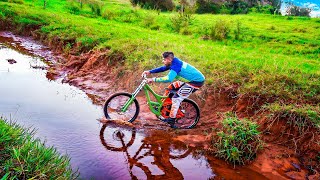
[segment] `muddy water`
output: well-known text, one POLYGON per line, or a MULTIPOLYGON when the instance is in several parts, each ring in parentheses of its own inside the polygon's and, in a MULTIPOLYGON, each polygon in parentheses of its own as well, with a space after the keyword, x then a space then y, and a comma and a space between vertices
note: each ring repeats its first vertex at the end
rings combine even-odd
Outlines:
POLYGON ((2 32, 2 36, 0 40, 0 116, 16 121, 23 126, 30 127, 37 129, 36 137, 46 141, 47 145, 56 147, 60 153, 67 154, 71 157, 71 162, 73 169, 79 169, 82 178, 107 179, 130 179, 136 177, 140 179, 154 178, 159 177, 165 178, 206 179, 215 176, 213 170, 207 167, 207 162, 205 157, 200 156, 196 158, 192 156, 193 152, 187 146, 180 142, 176 143, 172 140, 171 142, 166 141, 169 137, 165 137, 165 133, 159 132, 148 134, 137 131, 130 127, 122 128, 111 123, 103 125, 96 120, 103 116, 101 107, 94 105, 85 93, 69 85, 60 83, 60 79, 53 81, 46 78, 48 63, 44 63, 40 57, 31 55, 26 49, 30 48, 35 48, 40 50, 46 48, 34 45, 26 44, 21 41, 14 40, 10 34, 2 32))

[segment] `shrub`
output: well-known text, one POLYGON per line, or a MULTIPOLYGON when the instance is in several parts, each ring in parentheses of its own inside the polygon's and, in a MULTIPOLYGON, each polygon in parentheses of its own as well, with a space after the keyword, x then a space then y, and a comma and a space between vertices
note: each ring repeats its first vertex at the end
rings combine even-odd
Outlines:
POLYGON ((210 34, 210 38, 213 40, 222 40, 227 39, 228 36, 230 31, 229 23, 223 20, 218 20, 212 27, 210 34))
POLYGON ((155 23, 155 16, 151 15, 147 16, 143 19, 143 21, 142 22, 144 26, 149 28, 153 26, 155 23))
POLYGON ((248 12, 248 4, 246 2, 235 0, 237 1, 232 1, 228 2, 224 5, 227 5, 225 6, 231 9, 231 14, 247 14, 248 12))
POLYGON ((117 15, 116 13, 109 9, 105 9, 103 13, 102 12, 102 17, 105 19, 109 19, 110 20, 114 19, 117 15))
POLYGON ((186 30, 190 24, 193 20, 194 19, 191 13, 187 13, 187 12, 185 13, 181 12, 175 15, 170 19, 171 23, 171 25, 174 31, 179 33, 183 28, 184 30, 182 31, 186 31, 186 30))
POLYGON ((217 133, 217 137, 213 137, 213 143, 215 148, 217 148, 217 152, 215 152, 216 156, 217 156, 235 164, 244 164, 249 161, 253 160, 256 156, 257 152, 263 147, 263 143, 260 137, 260 133, 258 130, 258 125, 254 122, 247 119, 243 119, 241 120, 237 118, 234 114, 228 113, 226 118, 222 121, 222 127, 221 131, 217 133))
POLYGON ((205 13, 212 13, 216 14, 219 13, 220 7, 220 5, 211 0, 197 0, 196 3, 196 13, 200 13, 198 14, 205 13))
POLYGON ((24 0, 8 0, 7 2, 19 4, 24 4, 24 0))
POLYGON ((219 12, 221 14, 231 14, 231 9, 227 7, 229 6, 225 5, 227 4, 223 4, 220 9, 219 12))
POLYGON ((134 6, 139 5, 143 8, 148 9, 159 9, 165 11, 172 11, 174 8, 175 7, 173 2, 171 1, 173 0, 130 0, 130 1, 134 6))
MULTIPOLYGON (((257 13, 270 14, 274 14, 275 12, 275 8, 270 5, 261 6, 259 5, 257 6, 255 6, 249 9, 250 12, 257 13)), ((276 14, 278 14, 277 12, 276 14)))
POLYGON ((68 1, 65 6, 65 8, 67 8, 71 14, 79 14, 80 10, 80 8, 78 4, 79 3, 77 3, 73 1, 68 1))
POLYGON ((91 9, 91 10, 94 15, 101 16, 101 12, 103 4, 103 2, 99 0, 89 0, 87 3, 91 9))

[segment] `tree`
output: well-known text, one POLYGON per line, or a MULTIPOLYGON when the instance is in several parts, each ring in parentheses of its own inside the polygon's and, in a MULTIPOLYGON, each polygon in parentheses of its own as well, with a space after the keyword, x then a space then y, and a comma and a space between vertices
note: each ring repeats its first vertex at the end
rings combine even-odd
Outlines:
POLYGON ((170 11, 174 9, 174 5, 172 1, 173 0, 130 0, 131 2, 134 6, 139 5, 144 8, 149 9, 158 9, 166 11, 170 11))
POLYGON ((300 7, 293 4, 294 3, 290 1, 286 1, 288 2, 285 2, 286 6, 286 15, 291 16, 305 16, 310 17, 311 10, 310 8, 300 7))
POLYGON ((278 14, 280 14, 280 11, 281 5, 283 1, 281 0, 271 0, 271 4, 273 8, 272 10, 271 8, 271 13, 275 15, 278 14))

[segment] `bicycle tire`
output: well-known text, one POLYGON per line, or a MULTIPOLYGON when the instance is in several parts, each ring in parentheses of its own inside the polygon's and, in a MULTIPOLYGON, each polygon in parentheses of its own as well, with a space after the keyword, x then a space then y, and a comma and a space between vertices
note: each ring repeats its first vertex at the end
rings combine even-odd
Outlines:
POLYGON ((176 120, 175 126, 179 129, 190 129, 194 128, 199 121, 200 117, 200 110, 197 104, 197 103, 190 99, 187 98, 183 100, 179 107, 181 111, 185 111, 184 114, 185 116, 181 118, 176 120), (183 126, 187 120, 190 122, 190 125, 183 126), (188 106, 191 108, 187 108, 186 110, 186 106, 188 106), (191 113, 196 113, 192 115, 191 113), (192 111, 194 112, 191 112, 192 111))
POLYGON ((169 150, 170 148, 170 153, 169 155, 170 159, 182 159, 190 155, 192 151, 192 148, 187 145, 181 141, 173 141, 172 144, 171 143, 169 150))
MULTIPOLYGON (((140 109, 139 103, 138 103, 137 99, 134 99, 132 104, 131 104, 126 112, 123 113, 130 111, 130 107, 133 106, 134 110, 132 117, 129 117, 128 120, 119 118, 114 118, 114 117, 117 113, 120 117, 122 112, 120 110, 124 104, 117 104, 113 105, 116 107, 110 108, 110 107, 115 99, 118 98, 124 98, 124 101, 121 103, 124 103, 133 96, 132 95, 132 94, 124 92, 118 92, 120 93, 116 93, 110 96, 106 101, 103 108, 105 117, 108 119, 112 120, 115 119, 119 119, 127 121, 132 123, 137 117, 139 113, 140 109), (115 114, 111 114, 111 108, 114 112, 113 113, 115 114)), ((115 103, 117 103, 116 101, 115 103)))
POLYGON ((111 151, 123 151, 123 152, 134 143, 136 135, 136 131, 134 127, 132 130, 132 132, 130 140, 125 144, 123 145, 125 146, 120 147, 116 147, 111 144, 112 143, 107 143, 106 138, 104 132, 107 126, 107 124, 103 125, 100 131, 100 138, 101 142, 105 148, 111 151))

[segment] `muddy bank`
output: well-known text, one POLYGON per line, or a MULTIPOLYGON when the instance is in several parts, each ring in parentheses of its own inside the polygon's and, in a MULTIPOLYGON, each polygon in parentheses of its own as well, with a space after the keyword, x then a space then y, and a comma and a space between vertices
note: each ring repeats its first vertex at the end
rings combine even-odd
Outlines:
MULTIPOLYGON (((231 111, 236 112, 239 117, 246 117, 257 119, 264 134, 264 138, 267 143, 265 149, 261 151, 256 160, 250 165, 246 167, 257 171, 269 178, 281 177, 286 178, 300 179, 305 177, 314 178, 319 177, 315 169, 310 170, 310 165, 315 168, 316 164, 317 152, 319 152, 319 145, 315 144, 303 145, 307 139, 300 140, 294 149, 294 141, 289 142, 292 138, 301 136, 301 134, 292 134, 292 136, 280 136, 282 139, 275 140, 279 135, 279 127, 287 129, 292 129, 284 123, 279 125, 279 123, 268 131, 264 131, 270 119, 266 118, 267 112, 260 111, 261 105, 267 102, 273 102, 274 99, 253 98, 249 96, 241 95, 237 93, 237 86, 226 87, 221 89, 206 86, 191 97, 196 100, 201 109, 201 118, 199 123, 195 129, 174 131, 165 124, 159 121, 149 112, 144 100, 143 96, 138 97, 141 109, 138 119, 134 123, 134 127, 151 131, 154 129, 160 129, 170 134, 174 135, 175 139, 183 142, 192 147, 210 149, 212 137, 212 128, 219 129, 219 123, 223 118, 223 113, 231 111), (288 147, 284 146, 285 143, 288 147)), ((118 91, 125 91, 132 92, 141 81, 140 75, 143 70, 143 67, 136 67, 130 71, 125 68, 125 57, 120 53, 118 54, 112 53, 107 49, 85 52, 79 55, 71 51, 66 54, 61 47, 61 41, 57 38, 49 42, 44 37, 34 33, 30 33, 34 38, 43 42, 48 45, 55 55, 61 55, 60 58, 50 60, 50 65, 47 75, 51 79, 61 79, 62 82, 71 84, 83 90, 92 100, 96 104, 102 105, 105 99, 111 94, 118 91)), ((160 93, 165 86, 162 85, 158 87, 154 86, 155 90, 160 93)), ((313 129, 314 134, 313 139, 319 138, 317 131, 313 129)), ((7 33, 2 34, 2 36, 16 37, 7 33)), ((34 51, 35 47, 29 47, 30 51, 34 51)), ((72 48, 77 49, 77 44, 72 48)))

